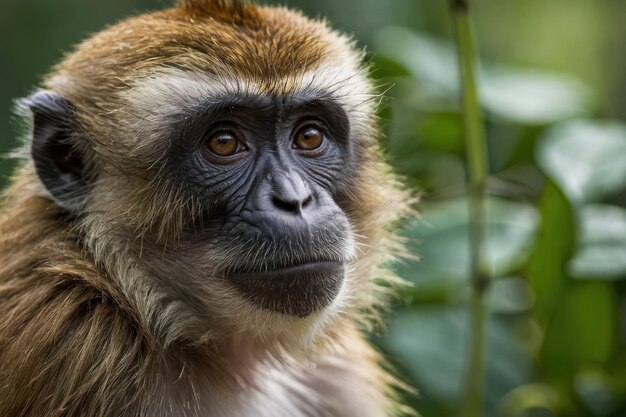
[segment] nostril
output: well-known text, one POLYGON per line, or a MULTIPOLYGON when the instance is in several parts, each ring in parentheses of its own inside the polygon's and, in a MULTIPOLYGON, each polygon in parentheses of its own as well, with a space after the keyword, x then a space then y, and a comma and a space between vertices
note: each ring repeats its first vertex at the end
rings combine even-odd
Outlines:
POLYGON ((311 195, 309 195, 302 200, 298 199, 287 199, 274 195, 272 198, 272 202, 275 207, 283 211, 286 211, 298 214, 305 208, 310 205, 313 199, 311 195))
POLYGON ((298 201, 287 201, 280 198, 276 196, 272 196, 272 201, 275 207, 284 211, 287 211, 297 213, 300 211, 300 205, 298 201))

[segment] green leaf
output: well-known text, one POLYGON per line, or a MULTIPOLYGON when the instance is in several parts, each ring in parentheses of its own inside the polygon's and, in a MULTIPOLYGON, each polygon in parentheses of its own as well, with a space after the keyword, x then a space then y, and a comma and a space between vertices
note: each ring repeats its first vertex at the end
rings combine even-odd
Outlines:
MULTIPOLYGON (((517 69, 483 62, 481 66, 483 71, 479 75, 481 105, 487 112, 495 117, 522 124, 545 125, 587 114, 587 106, 590 94, 583 84, 570 77, 559 74, 535 70, 517 69)), ((377 33, 374 44, 379 54, 402 64, 422 85, 430 97, 445 97, 452 104, 457 102, 459 81, 458 68, 453 45, 447 40, 397 27, 388 27, 377 33)))
POLYGON ((541 214, 541 225, 538 238, 526 268, 526 275, 535 293, 538 312, 543 319, 548 319, 551 315, 568 282, 568 278, 565 272, 565 266, 573 254, 576 238, 576 224, 572 208, 568 200, 558 186, 549 180, 546 184, 539 203, 539 207, 541 214))
POLYGON ((576 375, 574 385, 579 398, 597 415, 605 416, 615 411, 619 403, 620 396, 613 386, 612 378, 600 368, 592 368, 583 370, 576 375))
POLYGON ((413 142, 416 137, 422 138, 423 144, 423 148, 435 152, 445 152, 464 156, 465 149, 463 138, 464 136, 462 118, 459 113, 449 112, 432 112, 425 117, 418 126, 418 128, 414 135, 413 142))
POLYGON ((378 79, 394 77, 407 76, 411 74, 406 67, 397 61, 392 59, 377 55, 373 57, 373 71, 372 76, 378 79))
POLYGON ((498 406, 498 415, 502 417, 542 416, 544 417, 562 415, 571 415, 575 413, 574 408, 567 397, 550 385, 542 383, 532 383, 517 387, 506 395, 502 400, 498 406))
POLYGON ((547 125, 563 120, 586 115, 587 92, 583 85, 578 81, 560 74, 549 73, 536 70, 516 70, 508 68, 485 68, 481 82, 481 91, 482 103, 486 110, 498 117, 521 124, 536 125, 547 125))
POLYGON ((604 364, 612 353, 613 339, 616 326, 615 317, 616 309, 613 291, 610 283, 597 281, 585 282, 579 281, 570 283, 570 287, 562 294, 562 298, 547 329, 541 354, 541 361, 543 369, 548 375, 559 380, 564 384, 571 385, 574 377, 581 367, 590 364, 604 364))
POLYGON ((449 41, 424 34, 414 32, 404 28, 396 27, 386 27, 375 35, 374 46, 380 55, 387 57, 402 64, 434 95, 449 97, 456 97, 459 81, 456 56, 452 45, 449 41))
MULTIPOLYGON (((466 369, 467 345, 469 338, 469 318, 466 309, 445 307, 422 306, 402 311, 390 321, 387 338, 383 342, 384 347, 404 365, 412 378, 418 382, 418 388, 428 397, 455 403, 458 403, 466 369)), ((501 317, 491 316, 488 323, 486 358, 487 358, 486 407, 490 416, 499 399, 516 386, 529 382, 532 366, 530 359, 520 350, 511 322, 501 317)))
POLYGON ((626 185, 626 126, 620 123, 612 122, 595 122, 578 120, 556 126, 548 131, 541 141, 537 154, 537 160, 543 171, 561 187, 570 200, 574 203, 592 202, 622 190, 626 185))
POLYGON ((582 208, 580 212, 581 235, 577 253, 569 264, 569 269, 571 276, 579 278, 593 278, 614 279, 626 277, 626 209, 617 206, 603 205, 591 205, 582 208))
MULTIPOLYGON (((427 289, 452 287, 467 284, 469 280, 469 261, 468 208, 466 199, 458 199, 439 203, 425 204, 422 208, 422 217, 416 220, 408 231, 411 251, 418 254, 421 258, 419 262, 409 262, 397 266, 398 273, 403 277, 415 283, 418 291, 427 289)), ((487 201, 489 231, 486 248, 488 264, 495 276, 503 275, 519 267, 524 263, 532 248, 538 224, 538 215, 532 206, 493 198, 487 201)))
POLYGON ((532 290, 526 281, 517 277, 507 277, 494 280, 488 293, 488 303, 491 310, 495 312, 509 314, 518 314, 529 310, 532 306, 534 302, 534 296, 532 290))

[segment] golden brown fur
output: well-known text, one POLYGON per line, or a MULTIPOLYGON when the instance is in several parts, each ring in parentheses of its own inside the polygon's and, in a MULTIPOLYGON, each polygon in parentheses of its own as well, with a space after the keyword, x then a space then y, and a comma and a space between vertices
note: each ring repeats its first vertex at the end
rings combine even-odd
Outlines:
POLYGON ((49 198, 28 157, 17 171, 0 204, 0 416, 217 416, 221 417, 390 416, 399 411, 389 398, 389 377, 378 367, 379 358, 360 333, 373 322, 386 297, 383 290, 371 282, 376 277, 394 278, 380 266, 393 258, 396 243, 383 226, 408 213, 406 197, 393 181, 377 147, 371 88, 350 41, 319 22, 282 8, 270 8, 220 0, 183 0, 176 8, 124 20, 83 43, 52 72, 42 86, 72 101, 81 132, 88 132, 80 146, 98 177, 84 212, 74 217, 65 213, 49 198), (222 260, 217 252, 208 262, 185 234, 196 215, 197 203, 159 178, 159 124, 167 122, 154 104, 165 89, 153 89, 168 82, 179 96, 201 94, 205 85, 230 85, 238 90, 285 94, 303 86, 328 85, 346 107, 354 125, 363 164, 353 190, 341 203, 354 229, 359 253, 352 265, 342 304, 332 311, 301 319, 255 310, 218 285, 198 280, 198 271, 222 260), (193 86, 179 75, 190 74, 193 86))

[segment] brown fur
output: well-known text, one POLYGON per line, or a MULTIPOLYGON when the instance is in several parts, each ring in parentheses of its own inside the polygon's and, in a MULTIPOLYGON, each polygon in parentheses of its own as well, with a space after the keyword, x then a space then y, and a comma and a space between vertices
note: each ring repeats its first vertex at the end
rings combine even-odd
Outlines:
MULTIPOLYGON (((85 140, 81 145, 91 167, 99 176, 85 213, 69 218, 52 202, 36 174, 31 160, 25 160, 3 198, 0 213, 0 416, 168 416, 271 417, 328 416, 391 416, 399 411, 389 396, 390 379, 379 366, 380 359, 360 333, 374 322, 387 294, 371 281, 377 277, 395 278, 380 266, 393 259, 398 247, 384 226, 409 212, 405 193, 399 190, 379 156, 372 102, 367 100, 347 112, 354 117, 362 168, 351 193, 341 203, 355 231, 360 252, 353 265, 345 305, 331 314, 300 319, 255 311, 224 288, 195 278, 221 260, 217 252, 207 265, 198 247, 187 240, 184 232, 195 215, 196 203, 159 179, 158 132, 149 134, 151 121, 162 121, 149 111, 138 115, 131 103, 137 81, 177 71, 193 74, 227 75, 252 82, 262 92, 285 95, 298 86, 298 76, 341 61, 356 62, 344 81, 364 76, 359 56, 348 39, 330 30, 324 22, 312 21, 292 11, 221 0, 184 0, 175 8, 126 20, 86 40, 53 71, 43 85, 72 102, 85 140)), ((371 88, 367 84, 361 94, 371 98, 371 88)))

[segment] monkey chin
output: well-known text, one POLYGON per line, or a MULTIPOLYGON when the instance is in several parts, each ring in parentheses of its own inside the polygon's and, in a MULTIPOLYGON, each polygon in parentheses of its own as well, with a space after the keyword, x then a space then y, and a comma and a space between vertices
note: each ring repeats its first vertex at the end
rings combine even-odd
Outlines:
POLYGON ((261 271, 234 271, 226 276, 227 280, 247 299, 263 309, 300 318, 304 318, 331 305, 341 291, 346 272, 345 262, 332 261, 317 261, 275 268, 267 268, 261 271))

